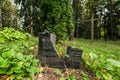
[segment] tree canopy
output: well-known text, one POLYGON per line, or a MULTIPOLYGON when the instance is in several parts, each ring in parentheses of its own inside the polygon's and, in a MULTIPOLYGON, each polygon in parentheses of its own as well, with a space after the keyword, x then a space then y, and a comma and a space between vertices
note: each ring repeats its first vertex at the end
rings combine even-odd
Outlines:
POLYGON ((118 39, 120 38, 120 19, 119 21, 120 8, 119 3, 120 5, 120 1, 116 0, 98 0, 100 1, 94 0, 43 0, 14 0, 17 6, 18 5, 20 6, 16 7, 16 8, 11 5, 10 0, 1 0, 0 3, 1 4, 0 7, 2 11, 0 20, 1 26, 10 26, 8 25, 14 26, 14 23, 11 24, 11 20, 13 20, 13 17, 17 16, 15 21, 18 23, 20 21, 19 19, 20 17, 23 21, 23 27, 16 27, 26 31, 27 31, 37 36, 39 32, 43 31, 46 29, 52 33, 54 33, 58 36, 57 39, 65 39, 73 35, 78 38, 96 39, 100 39, 104 38, 105 40, 109 39, 113 40, 118 39), (19 7, 21 9, 18 11, 15 9, 19 7), (19 12, 19 16, 15 13, 19 12), (19 20, 18 22, 16 21, 19 20), (9 21, 8 19, 9 17, 9 21))
POLYGON ((64 39, 66 38, 73 33, 74 27, 73 29, 72 14, 72 8, 71 1, 69 0, 51 0, 37 1, 37 2, 36 4, 36 0, 16 0, 16 4, 17 2, 21 5, 20 14, 21 17, 24 17, 24 27, 32 27, 34 31, 34 34, 37 35, 38 33, 39 32, 44 30, 45 29, 46 29, 52 33, 55 33, 57 36, 58 41, 60 39, 64 39))

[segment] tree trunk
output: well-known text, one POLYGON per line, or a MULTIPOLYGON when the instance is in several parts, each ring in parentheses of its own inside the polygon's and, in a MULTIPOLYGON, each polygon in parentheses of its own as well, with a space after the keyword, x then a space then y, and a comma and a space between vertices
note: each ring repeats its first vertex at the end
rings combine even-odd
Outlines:
POLYGON ((111 39, 114 39, 114 28, 112 27, 115 27, 114 19, 115 21, 114 16, 114 0, 110 0, 110 19, 111 31, 111 39))
POLYGON ((92 12, 91 17, 92 15, 91 20, 91 41, 95 40, 94 39, 94 12, 92 12))
POLYGON ((0 31, 2 28, 2 6, 0 4, 0 31))
POLYGON ((72 5, 73 9, 73 17, 75 28, 75 35, 78 39, 79 35, 79 13, 80 15, 79 10, 79 5, 78 7, 79 0, 73 0, 72 4, 73 3, 72 5))

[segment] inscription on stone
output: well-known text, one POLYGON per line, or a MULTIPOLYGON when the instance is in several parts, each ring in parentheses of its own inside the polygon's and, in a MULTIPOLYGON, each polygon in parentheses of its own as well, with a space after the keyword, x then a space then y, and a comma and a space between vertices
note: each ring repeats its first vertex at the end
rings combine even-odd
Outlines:
POLYGON ((74 68, 75 69, 80 68, 80 63, 82 59, 81 56, 82 58, 82 52, 84 51, 76 48, 73 48, 69 46, 68 48, 67 46, 67 53, 69 56, 66 61, 66 66, 69 68, 74 68))

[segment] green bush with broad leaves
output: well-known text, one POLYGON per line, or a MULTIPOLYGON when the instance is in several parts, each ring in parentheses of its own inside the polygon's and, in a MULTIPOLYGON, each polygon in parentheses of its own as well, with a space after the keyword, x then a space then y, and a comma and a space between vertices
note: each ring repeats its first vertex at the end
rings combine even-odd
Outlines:
POLYGON ((4 28, 4 30, 2 31, 0 31, 0 43, 2 43, 6 41, 7 42, 16 41, 21 40, 25 40, 26 38, 26 34, 20 33, 22 32, 17 31, 12 28, 4 28))
POLYGON ((32 54, 30 54, 30 45, 31 46, 36 43, 31 42, 30 40, 34 41, 33 37, 30 35, 26 33, 22 34, 24 33, 15 30, 11 28, 6 28, 2 31, 0 31, 0 75, 5 75, 9 76, 10 80, 14 80, 15 79, 20 80, 24 78, 30 79, 32 80, 33 77, 36 72, 39 72, 39 68, 37 67, 38 65, 38 60, 34 58, 32 54), (29 52, 29 54, 26 55, 27 52, 29 52))

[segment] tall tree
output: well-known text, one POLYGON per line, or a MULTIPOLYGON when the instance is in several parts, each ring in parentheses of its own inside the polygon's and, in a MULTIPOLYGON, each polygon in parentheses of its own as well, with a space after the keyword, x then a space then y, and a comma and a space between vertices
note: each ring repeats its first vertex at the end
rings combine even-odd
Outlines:
POLYGON ((115 34, 114 36, 115 32, 115 29, 114 31, 115 28, 114 29, 115 26, 115 15, 114 17, 115 11, 115 4, 114 0, 110 0, 110 17, 111 29, 111 39, 114 39, 115 34))
POLYGON ((45 29, 46 29, 51 32, 56 34, 57 36, 57 40, 62 39, 69 36, 73 31, 72 14, 72 10, 71 1, 69 0, 38 0, 40 1, 36 0, 15 0, 17 4, 18 2, 21 6, 20 12, 20 16, 24 18, 24 27, 27 28, 25 27, 29 28, 27 27, 33 28, 34 34, 37 35, 38 33, 39 32, 44 30, 45 29))
POLYGON ((17 19, 17 9, 14 4, 13 6, 10 0, 5 0, 2 4, 2 23, 3 27, 16 27, 17 25, 16 21, 17 19))
POLYGON ((72 8, 71 1, 69 0, 43 0, 45 1, 41 1, 40 8, 41 12, 40 10, 40 18, 41 26, 43 30, 46 29, 53 33, 54 33, 58 36, 57 39, 57 40, 64 39, 72 34, 73 30, 72 14, 72 8))
POLYGON ((105 3, 107 3, 105 7, 106 13, 105 17, 106 19, 106 24, 105 25, 107 33, 109 39, 114 40, 117 38, 118 33, 118 29, 117 25, 119 24, 119 17, 118 12, 119 14, 119 9, 116 8, 120 6, 117 6, 118 3, 119 5, 119 1, 115 0, 117 1, 113 0, 109 0, 105 3), (118 11, 117 12, 117 10, 118 10, 118 11))
POLYGON ((0 31, 2 28, 2 5, 4 0, 0 0, 0 31))
POLYGON ((117 0, 115 3, 115 13, 116 13, 115 17, 116 19, 115 18, 116 22, 117 30, 116 31, 116 35, 120 40, 120 1, 117 0))
POLYGON ((72 4, 73 3, 72 5, 73 9, 73 16, 75 28, 75 32, 74 33, 75 37, 79 38, 80 36, 79 32, 80 26, 80 24, 81 12, 82 14, 81 9, 81 1, 79 0, 73 0, 72 4))
MULTIPOLYGON (((12 4, 10 0, 0 0, 0 29, 4 28, 5 27, 12 27, 10 26, 15 27, 15 23, 14 23, 17 16, 17 8, 13 5, 12 4)), ((17 26, 17 23, 16 24, 17 26)))
POLYGON ((23 29, 26 31, 30 32, 32 34, 38 35, 38 33, 40 30, 40 16, 39 18, 40 14, 39 16, 40 7, 39 9, 40 1, 41 0, 15 0, 15 3, 20 6, 19 16, 24 20, 23 29))
POLYGON ((95 35, 94 30, 95 29, 94 20, 96 12, 96 7, 98 6, 99 2, 100 1, 93 0, 89 0, 86 4, 86 5, 88 8, 90 12, 91 16, 91 29, 90 27, 91 33, 91 41, 95 40, 94 39, 94 33, 95 35))

